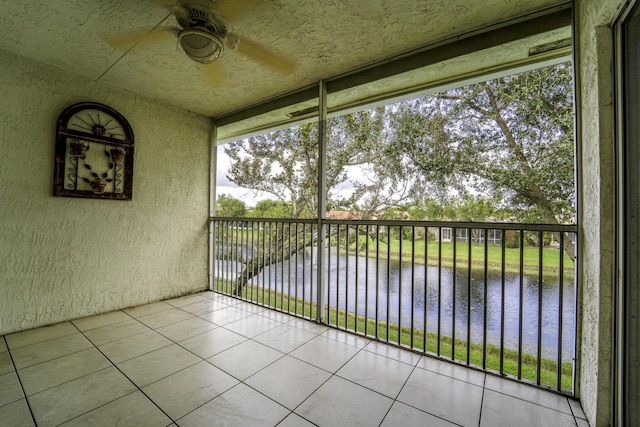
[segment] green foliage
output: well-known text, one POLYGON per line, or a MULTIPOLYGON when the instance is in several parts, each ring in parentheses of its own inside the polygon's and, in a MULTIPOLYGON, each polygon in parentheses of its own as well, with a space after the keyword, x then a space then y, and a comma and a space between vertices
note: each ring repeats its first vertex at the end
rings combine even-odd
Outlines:
MULTIPOLYGON (((327 122, 327 208, 353 210, 356 205, 365 218, 374 216, 400 220, 391 209, 407 211, 411 219, 450 219, 481 221, 490 216, 515 218, 527 222, 571 222, 574 217, 574 166, 572 74, 570 64, 561 64, 379 107, 331 118, 327 122), (508 215, 498 210, 507 208, 508 215)), ((318 161, 318 124, 305 124, 228 144, 224 150, 231 157, 231 167, 227 178, 240 186, 269 193, 288 206, 287 217, 317 217, 318 161)))
POLYGON ((528 219, 552 223, 571 221, 574 215, 574 184, 573 103, 571 89, 571 68, 568 63, 455 89, 433 96, 424 97, 397 104, 390 115, 391 136, 387 150, 391 170, 398 176, 412 177, 414 181, 413 191, 417 193, 428 191, 441 196, 452 188, 463 195, 471 189, 492 197, 495 203, 513 208, 528 219))
POLYGON ((278 200, 266 199, 258 202, 254 208, 250 210, 248 216, 258 218, 286 218, 292 216, 291 208, 290 204, 278 200))
POLYGON ((218 196, 216 204, 216 215, 222 217, 245 217, 247 210, 246 206, 244 202, 227 195, 223 194, 218 196))
MULTIPOLYGON (((382 158, 384 131, 386 120, 385 107, 361 111, 329 119, 327 125, 327 143, 326 194, 328 210, 343 208, 353 210, 356 205, 366 218, 380 208, 397 204, 409 195, 399 187, 406 187, 406 183, 389 176, 382 158), (355 170, 367 171, 367 182, 350 178, 349 173, 355 170), (340 194, 342 186, 353 189, 347 197, 340 194)), ((318 130, 316 124, 306 124, 232 142, 225 146, 225 152, 232 160, 227 178, 239 186, 270 194, 280 201, 289 205, 286 217, 295 218, 309 218, 317 216, 318 165, 318 130)))
POLYGON ((227 178, 240 186, 271 194, 279 201, 290 205, 287 217, 315 217, 317 178, 317 126, 312 123, 295 128, 286 129, 229 143, 225 148, 225 152, 232 160, 227 178))
POLYGON ((513 230, 505 230, 505 244, 506 248, 519 248, 520 243, 519 238, 519 233, 513 230))

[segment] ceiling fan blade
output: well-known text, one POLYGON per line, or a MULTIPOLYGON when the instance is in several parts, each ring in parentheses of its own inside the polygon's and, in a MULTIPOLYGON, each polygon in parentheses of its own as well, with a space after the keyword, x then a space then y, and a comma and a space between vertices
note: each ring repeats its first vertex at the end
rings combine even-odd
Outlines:
POLYGON ((227 81, 223 72, 220 62, 217 61, 210 64, 203 64, 202 67, 203 77, 206 84, 212 87, 217 88, 224 87, 227 85, 227 81))
POLYGON ((162 7, 167 8, 172 8, 178 5, 178 4, 177 0, 154 0, 155 3, 162 7))
POLYGON ((149 46, 170 39, 174 39, 179 29, 170 27, 162 27, 150 31, 148 30, 143 30, 117 34, 101 36, 112 47, 119 50, 128 50, 137 45, 143 47, 149 46))
POLYGON ((287 60, 247 40, 238 38, 235 44, 235 48, 239 53, 261 62, 270 67, 286 75, 290 74, 295 68, 293 64, 287 60))
POLYGON ((252 8, 252 3, 255 3, 255 1, 247 0, 215 0, 212 8, 226 20, 230 22, 236 19, 241 17, 252 8))

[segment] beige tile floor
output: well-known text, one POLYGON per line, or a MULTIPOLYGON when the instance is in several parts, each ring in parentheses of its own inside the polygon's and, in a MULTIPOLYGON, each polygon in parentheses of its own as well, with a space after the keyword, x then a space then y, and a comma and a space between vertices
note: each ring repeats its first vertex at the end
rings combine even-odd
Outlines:
POLYGON ((0 338, 0 425, 24 426, 171 426, 452 426, 588 426, 579 403, 568 398, 469 369, 384 345, 211 292, 202 293, 8 335, 0 338))

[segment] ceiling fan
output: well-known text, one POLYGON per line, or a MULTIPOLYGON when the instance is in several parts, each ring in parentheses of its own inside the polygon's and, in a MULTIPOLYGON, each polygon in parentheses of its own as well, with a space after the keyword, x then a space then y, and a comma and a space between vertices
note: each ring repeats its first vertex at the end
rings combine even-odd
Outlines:
POLYGON ((226 50, 233 50, 259 62, 285 75, 290 74, 294 68, 293 64, 287 60, 244 38, 240 37, 230 29, 229 21, 247 12, 248 6, 246 1, 238 0, 156 0, 157 3, 166 8, 174 15, 178 26, 159 27, 149 31, 140 31, 103 37, 105 41, 115 48, 122 50, 129 50, 135 46, 142 46, 154 44, 168 38, 173 38, 177 39, 178 44, 190 59, 207 66, 204 71, 207 82, 213 86, 223 86, 223 77, 215 62, 224 56, 226 50))

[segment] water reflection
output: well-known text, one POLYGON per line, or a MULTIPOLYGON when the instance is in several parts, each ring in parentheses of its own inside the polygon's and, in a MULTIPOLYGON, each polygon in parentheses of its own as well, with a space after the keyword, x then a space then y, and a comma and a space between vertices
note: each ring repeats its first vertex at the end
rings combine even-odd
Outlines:
MULTIPOLYGON (((470 281, 466 265, 456 269, 456 274, 449 268, 422 265, 381 260, 377 264, 374 258, 334 255, 327 257, 327 290, 325 296, 330 306, 363 315, 384 320, 423 330, 426 321, 428 332, 438 332, 438 320, 441 334, 466 340, 470 329, 471 342, 482 343, 486 316, 487 343, 499 346, 503 339, 505 348, 518 350, 519 332, 522 327, 522 352, 536 354, 538 349, 539 311, 542 315, 541 333, 543 357, 556 359, 558 350, 559 322, 559 307, 562 307, 562 361, 570 361, 573 357, 575 330, 575 298, 573 280, 564 280, 562 284, 562 301, 560 305, 560 287, 558 278, 544 279, 539 287, 537 277, 525 275, 521 281, 519 275, 506 274, 504 284, 500 272, 489 272, 486 283, 481 267, 474 267, 470 281)), ((249 283, 266 287, 279 292, 283 286, 286 293, 316 301, 316 266, 310 253, 300 254, 292 259, 267 268, 249 283)), ((226 261, 222 267, 239 272, 242 267, 226 261)))

